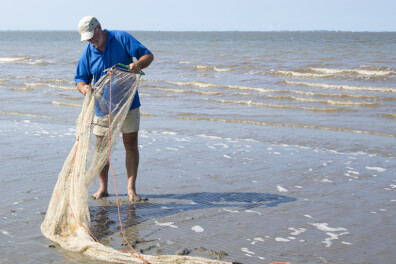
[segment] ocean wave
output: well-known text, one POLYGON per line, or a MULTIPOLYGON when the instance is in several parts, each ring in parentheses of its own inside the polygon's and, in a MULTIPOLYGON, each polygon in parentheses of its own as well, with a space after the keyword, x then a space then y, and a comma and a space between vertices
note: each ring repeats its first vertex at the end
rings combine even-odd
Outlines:
POLYGON ((361 102, 353 101, 335 100, 331 100, 312 98, 298 97, 286 95, 274 96, 270 95, 266 97, 281 100, 292 100, 300 102, 315 103, 319 103, 331 105, 342 105, 352 107, 358 107, 367 106, 372 107, 379 106, 382 104, 375 102, 361 102))
POLYGON ((178 63, 183 64, 197 64, 195 62, 185 61, 181 61, 178 63))
POLYGON ((300 78, 310 78, 314 79, 319 78, 329 78, 332 76, 330 75, 318 74, 302 72, 291 71, 277 70, 271 70, 270 73, 275 75, 288 77, 295 78, 295 77, 300 78))
POLYGON ((201 88, 226 88, 238 90, 246 90, 266 93, 267 92, 279 92, 279 90, 264 88, 259 88, 247 86, 239 85, 223 85, 211 83, 202 82, 200 81, 184 82, 164 81, 164 82, 175 85, 180 86, 189 86, 201 88))
POLYGON ((342 75, 344 74, 349 75, 353 75, 360 76, 358 75, 373 77, 391 75, 395 75, 396 73, 395 71, 381 69, 383 70, 369 68, 363 69, 340 69, 320 68, 308 68, 309 71, 321 73, 325 74, 338 75, 342 75))
POLYGON ((32 117, 39 118, 52 119, 56 119, 50 116, 41 115, 37 114, 27 113, 20 112, 8 111, 4 111, 0 110, 0 114, 5 115, 14 115, 21 116, 32 117))
POLYGON ((82 107, 82 104, 68 102, 58 101, 55 100, 51 102, 52 104, 57 105, 65 106, 76 107, 82 107))
POLYGON ((191 93, 205 95, 219 95, 223 94, 222 92, 218 92, 202 91, 187 90, 179 89, 175 89, 159 88, 155 88, 158 90, 169 93, 191 93))
POLYGON ((25 88, 18 87, 15 87, 11 88, 11 90, 23 92, 28 92, 34 90, 30 87, 23 87, 25 88))
POLYGON ((396 120, 396 114, 394 113, 382 113, 377 115, 379 115, 379 116, 388 118, 394 120, 396 120))
POLYGON ((236 123, 256 125, 274 126, 281 127, 290 127, 294 128, 313 129, 326 130, 340 132, 345 132, 361 134, 366 134, 379 136, 383 136, 395 138, 396 134, 385 133, 376 131, 370 131, 354 129, 345 128, 314 125, 304 124, 281 123, 273 122, 258 121, 250 120, 232 119, 198 116, 194 115, 183 114, 174 117, 186 120, 208 121, 219 122, 232 123, 236 123))
POLYGON ((388 67, 367 66, 363 66, 359 68, 345 69, 323 68, 310 67, 294 70, 271 70, 270 73, 272 74, 289 77, 298 78, 309 78, 313 79, 318 78, 338 78, 361 79, 365 79, 384 80, 396 75, 396 71, 388 67))
POLYGON ((318 83, 305 82, 291 81, 286 80, 282 82, 288 85, 295 85, 311 87, 317 88, 346 90, 363 91, 384 92, 396 92, 396 88, 382 87, 370 87, 360 86, 346 85, 338 84, 318 83))
POLYGON ((27 58, 21 57, 0 57, 0 63, 15 63, 19 61, 25 60, 27 58))
POLYGON ((315 96, 319 97, 323 97, 328 98, 326 97, 335 98, 345 98, 364 99, 372 99, 384 101, 391 100, 396 100, 396 97, 386 97, 374 96, 357 94, 339 93, 323 93, 306 91, 296 90, 289 90, 288 92, 301 95, 315 96))
POLYGON ((43 65, 54 64, 54 62, 49 60, 39 59, 35 59, 27 57, 0 57, 0 64, 17 64, 34 65, 41 66, 43 65))
POLYGON ((270 108, 285 109, 295 109, 308 110, 316 112, 327 112, 348 111, 357 111, 352 109, 344 108, 329 108, 307 107, 305 106, 287 105, 271 104, 267 103, 259 102, 252 100, 232 100, 218 99, 214 99, 206 98, 207 101, 222 103, 227 104, 242 104, 250 106, 266 107, 270 108))
POLYGON ((213 70, 219 72, 227 72, 233 70, 230 68, 221 68, 216 66, 204 65, 196 65, 194 68, 194 69, 199 70, 207 71, 209 70, 213 70))
POLYGON ((31 82, 27 83, 24 83, 22 84, 28 87, 50 87, 63 90, 76 90, 75 86, 66 86, 54 84, 51 82, 31 82))
POLYGON ((367 106, 372 107, 381 106, 381 104, 376 102, 361 102, 349 101, 329 100, 324 100, 312 98, 305 98, 297 97, 293 97, 290 99, 300 102, 318 103, 322 103, 330 105, 341 105, 354 107, 358 107, 367 106))

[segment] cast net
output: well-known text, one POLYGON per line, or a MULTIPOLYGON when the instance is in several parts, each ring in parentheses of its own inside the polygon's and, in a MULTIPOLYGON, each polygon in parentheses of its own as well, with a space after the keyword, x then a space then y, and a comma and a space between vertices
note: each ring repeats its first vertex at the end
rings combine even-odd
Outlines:
MULTIPOLYGON (((88 201, 88 190, 97 178, 97 174, 108 163, 111 156, 111 152, 116 144, 119 137, 121 126, 129 110, 140 80, 136 75, 119 67, 113 67, 96 83, 94 89, 87 92, 81 112, 76 123, 76 141, 69 154, 58 177, 45 218, 41 226, 42 233, 50 240, 59 244, 62 248, 76 252, 80 252, 92 258, 108 262, 127 263, 207 263, 226 263, 224 262, 197 257, 171 255, 154 256, 138 254, 130 245, 130 252, 116 250, 100 243, 90 231, 90 217, 88 201), (97 143, 92 131, 95 108, 108 120, 105 136, 97 143)), ((127 239, 124 235, 121 222, 120 221, 122 235, 128 244, 127 239)))

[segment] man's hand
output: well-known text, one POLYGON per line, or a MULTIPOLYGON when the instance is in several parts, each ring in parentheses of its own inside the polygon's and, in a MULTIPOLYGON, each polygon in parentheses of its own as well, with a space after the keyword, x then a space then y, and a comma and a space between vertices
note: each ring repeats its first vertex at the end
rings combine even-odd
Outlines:
POLYGON ((130 67, 130 71, 134 73, 134 74, 138 74, 142 71, 141 70, 149 66, 154 59, 153 53, 152 55, 151 53, 143 56, 136 62, 132 63, 128 65, 130 67))
POLYGON ((77 88, 80 92, 81 93, 85 96, 89 88, 89 84, 88 86, 85 82, 81 82, 77 83, 77 88))
POLYGON ((138 63, 139 62, 136 62, 129 64, 130 69, 128 70, 134 73, 135 74, 139 74, 141 70, 141 68, 138 63))

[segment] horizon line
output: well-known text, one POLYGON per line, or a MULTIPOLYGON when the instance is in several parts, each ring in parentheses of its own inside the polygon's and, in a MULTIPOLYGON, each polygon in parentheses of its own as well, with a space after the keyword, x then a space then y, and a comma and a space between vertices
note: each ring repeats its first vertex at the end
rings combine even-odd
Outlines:
MULTIPOLYGON (((194 32, 200 33, 209 32, 239 32, 243 33, 254 32, 264 32, 262 33, 269 32, 334 32, 363 33, 396 33, 396 31, 389 31, 385 30, 383 31, 377 30, 379 31, 363 30, 141 30, 119 29, 124 31, 139 32, 171 32, 178 33, 189 32, 187 33, 194 32)), ((57 32, 78 32, 78 30, 73 30, 51 29, 0 29, 0 32, 57 32)))

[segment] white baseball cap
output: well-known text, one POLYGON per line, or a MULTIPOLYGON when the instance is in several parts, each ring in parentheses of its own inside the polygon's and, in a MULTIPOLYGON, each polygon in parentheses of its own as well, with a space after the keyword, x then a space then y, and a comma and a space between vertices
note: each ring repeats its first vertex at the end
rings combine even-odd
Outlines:
POLYGON ((79 23, 78 25, 78 29, 81 36, 81 42, 91 39, 94 35, 94 31, 97 26, 101 24, 99 22, 95 17, 91 16, 87 16, 83 18, 82 18, 79 23))

